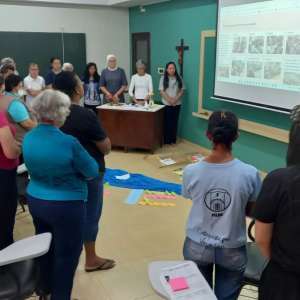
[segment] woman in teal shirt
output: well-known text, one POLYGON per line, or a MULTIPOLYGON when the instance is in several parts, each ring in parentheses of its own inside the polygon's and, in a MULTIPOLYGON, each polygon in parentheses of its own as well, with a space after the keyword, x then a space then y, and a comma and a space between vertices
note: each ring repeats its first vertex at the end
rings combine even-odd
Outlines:
POLYGON ((59 91, 47 90, 33 100, 32 107, 38 119, 39 125, 25 136, 23 144, 23 150, 24 160, 29 172, 31 180, 27 190, 29 207, 34 223, 37 234, 51 231, 53 237, 50 252, 40 259, 41 275, 41 284, 40 289, 46 294, 51 294, 51 300, 70 300, 74 276, 82 249, 83 241, 84 202, 87 198, 87 181, 98 176, 98 166, 96 162, 86 151, 74 137, 65 134, 58 128, 63 125, 70 110, 70 98, 59 91))

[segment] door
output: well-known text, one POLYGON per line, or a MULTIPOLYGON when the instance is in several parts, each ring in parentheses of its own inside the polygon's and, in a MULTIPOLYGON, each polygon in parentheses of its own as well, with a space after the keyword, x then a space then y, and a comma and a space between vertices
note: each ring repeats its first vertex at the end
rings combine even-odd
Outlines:
POLYGON ((151 69, 150 40, 150 34, 149 32, 146 32, 142 33, 133 33, 132 36, 132 73, 135 74, 136 72, 136 61, 141 60, 146 63, 147 67, 146 72, 150 73, 151 69))

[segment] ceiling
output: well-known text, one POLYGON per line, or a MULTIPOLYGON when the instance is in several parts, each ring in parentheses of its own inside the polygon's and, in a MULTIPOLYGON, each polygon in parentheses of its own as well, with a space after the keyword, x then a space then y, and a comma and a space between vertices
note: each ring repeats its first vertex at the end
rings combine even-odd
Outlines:
MULTIPOLYGON (((89 5, 98 6, 115 6, 124 7, 141 6, 153 4, 161 2, 166 2, 172 0, 18 0, 13 2, 17 2, 20 4, 24 3, 25 4, 30 4, 28 3, 35 4, 33 3, 40 4, 65 4, 78 5, 82 5, 91 6, 89 5)), ((3 4, 3 2, 8 4, 12 2, 13 1, 1 1, 3 4)))

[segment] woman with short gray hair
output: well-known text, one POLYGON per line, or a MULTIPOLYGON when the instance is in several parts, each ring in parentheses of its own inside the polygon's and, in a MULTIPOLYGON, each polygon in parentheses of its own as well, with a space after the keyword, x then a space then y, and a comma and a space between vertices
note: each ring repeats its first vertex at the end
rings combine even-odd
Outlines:
POLYGON ((66 119, 70 112, 70 107, 71 103, 69 97, 63 93, 58 91, 49 91, 44 92, 42 96, 36 98, 32 101, 32 105, 31 107, 39 123, 43 123, 43 122, 51 120, 57 127, 61 127, 64 123, 66 119))
POLYGON ((38 120, 39 125, 25 136, 23 144, 24 161, 28 169, 31 179, 27 191, 27 196, 30 213, 31 213, 37 234, 48 232, 52 232, 52 243, 50 251, 40 259, 41 279, 40 289, 46 295, 51 294, 51 300, 70 300, 74 276, 82 249, 83 238, 84 203, 87 198, 87 180, 98 176, 98 167, 95 161, 74 137, 65 134, 59 129, 64 123, 70 111, 70 100, 68 96, 58 91, 46 90, 33 100, 32 108, 38 120))
POLYGON ((134 103, 142 105, 144 105, 146 101, 149 101, 151 96, 153 95, 153 84, 151 75, 147 74, 146 71, 146 64, 141 60, 139 60, 136 64, 136 68, 137 72, 136 74, 132 76, 130 85, 129 90, 129 94, 132 98, 134 103))

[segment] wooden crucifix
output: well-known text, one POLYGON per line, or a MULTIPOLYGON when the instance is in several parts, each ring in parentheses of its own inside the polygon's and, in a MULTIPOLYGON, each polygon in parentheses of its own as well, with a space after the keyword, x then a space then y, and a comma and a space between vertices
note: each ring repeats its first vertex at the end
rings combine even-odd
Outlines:
POLYGON ((175 47, 177 48, 176 49, 178 53, 178 62, 180 69, 180 74, 182 78, 183 76, 183 72, 184 56, 184 51, 185 51, 189 50, 189 46, 185 45, 184 43, 184 39, 181 39, 180 45, 175 47))

